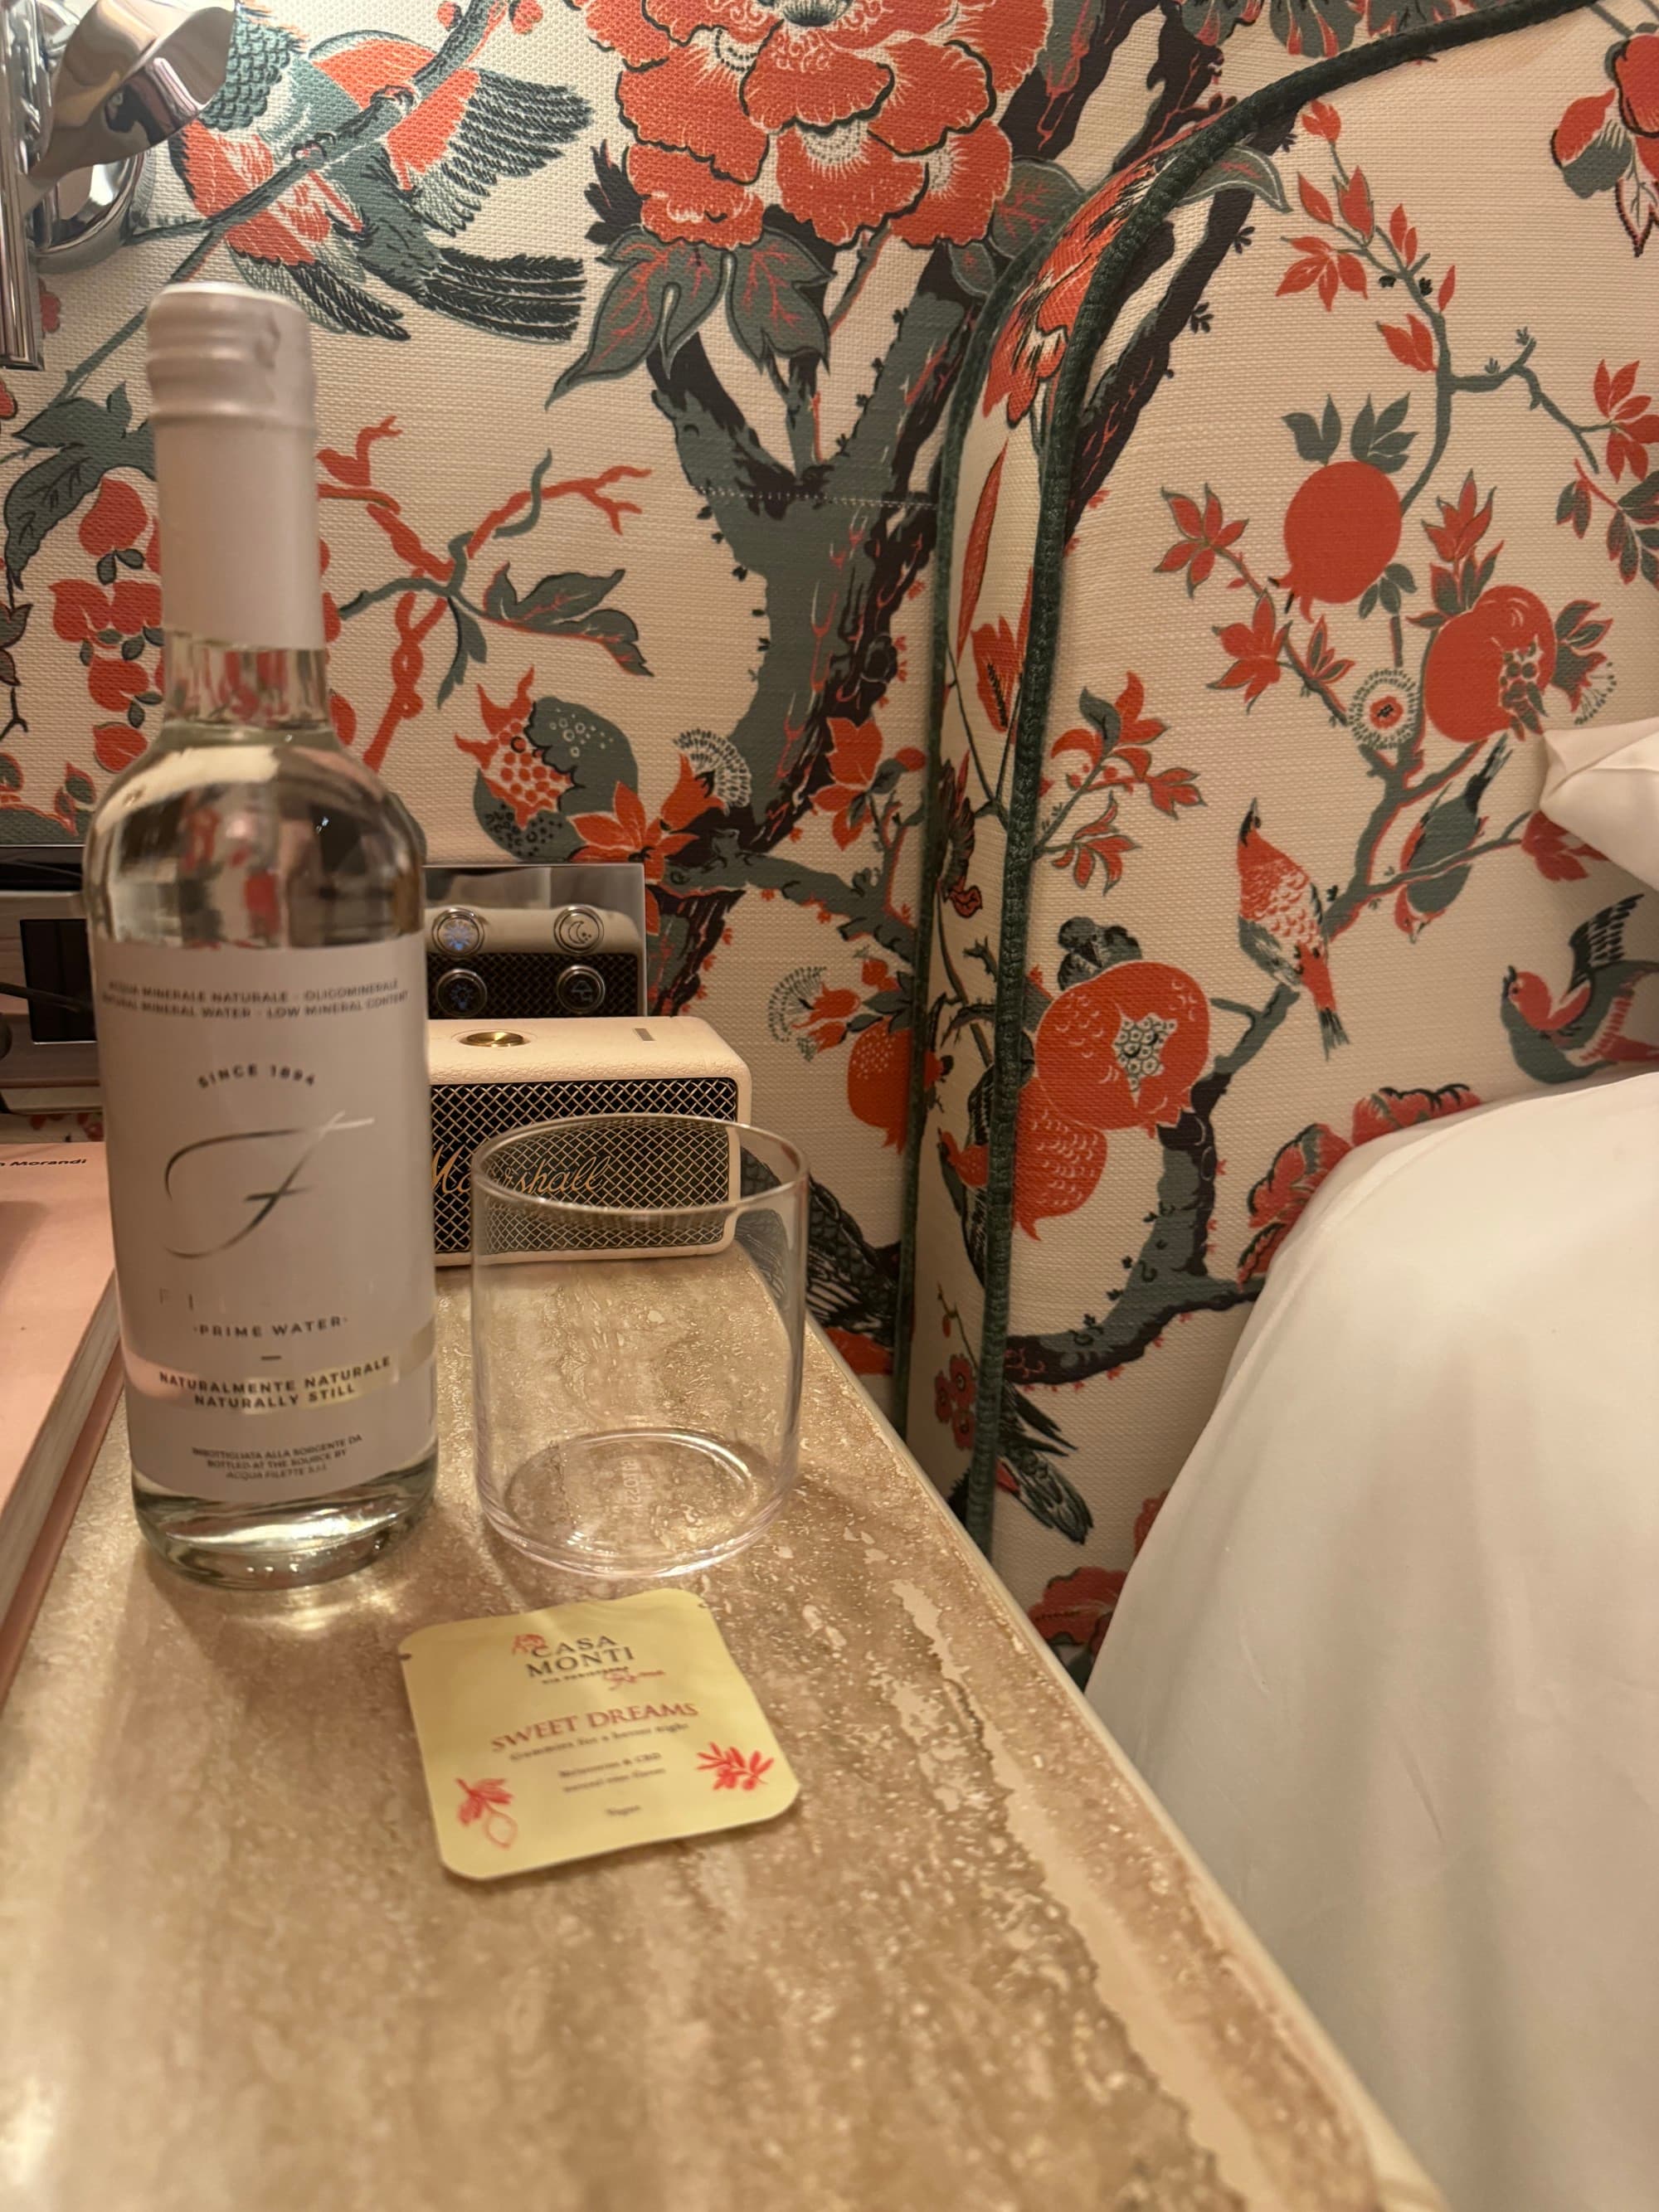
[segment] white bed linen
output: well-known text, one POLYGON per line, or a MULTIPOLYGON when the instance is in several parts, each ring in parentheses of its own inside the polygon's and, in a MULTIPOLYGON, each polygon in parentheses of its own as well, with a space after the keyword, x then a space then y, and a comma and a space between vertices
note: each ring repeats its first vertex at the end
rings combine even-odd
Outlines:
POLYGON ((1659 719, 1642 722, 1545 733, 1546 774, 1540 810, 1645 884, 1659 887, 1659 719))
POLYGON ((1275 1263, 1216 1409, 1133 1571, 1088 1690, 1091 1701, 1460 2212, 1653 2212, 1659 2204, 1659 1075, 1643 1075, 1427 1124, 1352 1155, 1318 1195, 1275 1263))

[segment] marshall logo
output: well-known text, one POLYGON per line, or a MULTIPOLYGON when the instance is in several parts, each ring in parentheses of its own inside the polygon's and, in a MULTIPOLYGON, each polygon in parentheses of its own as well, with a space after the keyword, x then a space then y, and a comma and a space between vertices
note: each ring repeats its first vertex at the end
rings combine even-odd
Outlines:
MULTIPOLYGON (((276 1163, 286 1163, 285 1170, 267 1182, 268 1187, 220 1193, 209 1203, 230 1216, 221 1223, 227 1232, 215 1240, 191 1247, 168 1246, 172 1256, 191 1259, 210 1256, 230 1249, 256 1231, 284 1201, 304 1194, 313 1187, 299 1180, 321 1146, 333 1136, 374 1127, 373 1117, 351 1120, 337 1113, 321 1125, 220 1133, 180 1147, 167 1161, 162 1182, 169 1200, 181 1198, 174 1181, 186 1164, 212 1153, 216 1163, 234 1164, 240 1156, 222 1148, 265 1145, 277 1146, 276 1163)), ((265 1181, 270 1170, 253 1168, 250 1172, 265 1181)))
MULTIPOLYGON (((581 1170, 571 1170, 552 1174, 543 1169, 514 1177, 510 1188, 517 1194, 548 1196, 568 1200, 603 1200, 603 1193, 593 1167, 590 1164, 581 1170)), ((459 1148, 447 1153, 434 1152, 432 1180, 434 1195, 459 1194, 466 1189, 471 1154, 469 1148, 459 1148)))
POLYGON ((525 1659, 525 1672, 532 1680, 555 1680, 580 1674, 607 1673, 632 1664, 633 1650, 606 1634, 595 1638, 578 1638, 551 1644, 538 1632, 524 1632, 514 1638, 512 1653, 525 1659))

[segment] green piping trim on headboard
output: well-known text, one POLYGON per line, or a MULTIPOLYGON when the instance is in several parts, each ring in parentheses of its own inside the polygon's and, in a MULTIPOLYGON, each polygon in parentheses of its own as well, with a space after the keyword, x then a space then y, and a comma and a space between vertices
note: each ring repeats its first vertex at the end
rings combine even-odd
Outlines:
MULTIPOLYGON (((1008 1326, 1023 993, 1003 983, 1025 975, 1030 898, 1030 864, 1062 595, 1066 522, 1073 453, 1097 356, 1115 322, 1124 281, 1176 205, 1229 149, 1255 131, 1289 122, 1308 102, 1408 62, 1588 9, 1595 0, 1511 0, 1480 12, 1413 28, 1320 62, 1261 88, 1175 146, 1094 270, 1055 383, 1041 476, 1029 629, 1015 730, 1002 887, 986 1201, 985 1273, 974 1454, 969 1468, 963 1518, 975 1542, 990 1549, 1008 1326)), ((981 315, 964 362, 942 458, 933 626, 934 656, 928 748, 928 820, 915 974, 915 1045, 925 1033, 934 902, 943 826, 938 795, 953 531, 960 465, 984 361, 995 338, 1017 270, 1009 270, 981 315)), ((921 1146, 922 1051, 913 1051, 908 1166, 896 1340, 896 1389, 907 1389, 914 1328, 915 1249, 921 1146)), ((1020 273, 1035 265, 1072 215, 1066 216, 1018 266, 1020 273)))
POLYGON ((942 859, 945 817, 939 800, 942 734, 949 658, 950 582, 961 458, 982 377, 1006 311, 1039 267, 1070 213, 1054 225, 1001 274, 982 307, 962 362, 942 443, 936 513, 934 586, 931 612, 930 685, 924 779, 926 811, 912 992, 912 1035, 899 1270, 895 1319, 893 1417, 900 1435, 905 1434, 913 1346, 915 1254, 921 1155, 926 1132, 925 1052, 921 1047, 930 995, 934 909, 942 859))

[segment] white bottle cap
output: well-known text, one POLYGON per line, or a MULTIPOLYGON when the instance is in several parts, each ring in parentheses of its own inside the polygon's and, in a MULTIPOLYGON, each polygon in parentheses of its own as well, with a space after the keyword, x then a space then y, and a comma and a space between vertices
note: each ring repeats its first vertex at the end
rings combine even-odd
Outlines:
POLYGON ((222 644, 319 650, 323 645, 315 465, 315 387, 307 319, 285 298, 234 284, 201 282, 170 287, 158 295, 145 321, 160 515, 164 618, 168 627, 222 644))

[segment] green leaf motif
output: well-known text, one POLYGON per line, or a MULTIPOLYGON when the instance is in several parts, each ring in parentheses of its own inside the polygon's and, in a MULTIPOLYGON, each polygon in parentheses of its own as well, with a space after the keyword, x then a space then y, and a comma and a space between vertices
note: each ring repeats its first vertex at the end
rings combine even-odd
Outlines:
POLYGON ((1415 592, 1417 586, 1412 571, 1402 563, 1391 563, 1376 584, 1363 594, 1358 609, 1362 619, 1379 603, 1391 617, 1401 612, 1404 599, 1415 592))
POLYGON ((1221 45, 1243 21, 1253 21, 1260 10, 1260 0, 1182 0, 1181 16, 1183 27, 1193 37, 1212 46, 1221 45))
POLYGON ((487 642, 477 621, 464 609, 450 602, 456 628, 456 642, 454 653, 436 692, 435 705, 442 707, 464 679, 471 663, 483 664, 487 657, 487 642))
POLYGON ((982 299, 989 295, 998 279, 998 264, 988 249, 981 240, 965 246, 951 245, 949 250, 952 274, 960 288, 971 296, 982 299))
POLYGON ((681 240, 677 245, 666 281, 667 303, 662 333, 663 351, 669 362, 712 311, 718 300, 725 278, 724 255, 681 240))
POLYGON ((6 568, 15 585, 52 531, 88 500, 108 472, 120 467, 154 477, 153 447, 148 423, 131 429, 131 407, 124 386, 118 386, 103 404, 81 395, 60 396, 15 431, 20 441, 41 450, 42 456, 10 484, 3 504, 6 568))
POLYGON ((1659 523, 1659 471, 1654 471, 1628 489, 1620 499, 1619 506, 1636 523, 1644 525, 1659 523))
MULTIPOLYGON (((1290 53, 1316 59, 1348 50, 1364 12, 1349 0, 1272 0, 1269 21, 1273 34, 1290 53)), ((1443 5, 1448 13, 1455 12, 1455 0, 1431 0, 1431 4, 1443 5)))
POLYGON ((91 495, 105 472, 93 456, 82 448, 71 447, 36 463, 10 485, 4 501, 5 555, 8 571, 15 582, 52 531, 91 495))
POLYGON ((724 281, 726 257, 723 250, 681 240, 665 242, 639 227, 619 239, 601 258, 617 271, 600 300, 585 352, 558 380, 552 396, 556 398, 579 382, 621 377, 640 364, 659 343, 670 358, 714 309, 724 281))
POLYGON ((1009 187, 993 215, 989 235, 992 246, 1006 258, 1017 258, 1076 210, 1084 197, 1080 187, 1057 163, 1021 160, 1013 162, 1009 187))
POLYGON ((24 602, 13 608, 0 605, 0 649, 9 649, 21 641, 26 632, 32 611, 32 603, 24 602))
POLYGON ((1342 432, 1340 419, 1333 400, 1328 396, 1322 417, 1316 422, 1310 413, 1294 412, 1283 418, 1292 434, 1299 457, 1311 465, 1322 467, 1332 459, 1340 446, 1342 432))
POLYGON ((633 619, 617 608, 602 608, 559 634, 580 637, 600 644, 617 665, 629 673, 648 676, 651 672, 638 641, 638 632, 633 619))
POLYGON ((1085 689, 1079 693, 1079 709, 1085 719, 1100 734, 1103 741, 1103 753, 1110 753, 1118 743, 1121 728, 1121 718, 1115 707, 1085 689))
POLYGON ((827 357, 830 340, 823 302, 829 272, 800 241, 776 231, 765 231, 755 244, 733 252, 726 311, 732 334, 742 350, 763 370, 771 360, 790 361, 803 356, 822 361, 827 357))
POLYGON ((620 568, 603 577, 573 572, 544 576, 521 599, 516 592, 505 567, 492 580, 484 596, 485 612, 493 619, 529 629, 550 629, 588 613, 621 581, 625 572, 620 568))
POLYGON ((1354 459, 1389 474, 1404 467, 1415 434, 1402 428, 1410 402, 1405 395, 1386 406, 1378 415, 1369 395, 1354 422, 1350 438, 1350 448, 1354 459))
POLYGON ((1038 59, 1042 81, 1051 93, 1068 91, 1076 82, 1080 59, 1089 52, 1106 10, 1108 0, 1053 0, 1048 35, 1038 59))
POLYGON ((1638 540, 1625 514, 1616 513, 1610 517, 1607 534, 1607 549, 1609 557, 1617 563, 1622 579, 1626 584, 1634 580, 1640 566, 1638 540))
POLYGON ((1285 186, 1273 161, 1249 146, 1241 145, 1231 149, 1180 199, 1179 205, 1190 205, 1231 190, 1243 189, 1250 191, 1283 215, 1291 212, 1285 186))
POLYGON ((573 572, 544 576, 521 599, 504 567, 492 578, 483 599, 484 612, 493 620, 515 629, 549 637, 576 638, 599 643, 629 673, 649 674, 633 619, 621 611, 599 605, 626 573, 621 568, 605 577, 573 572))
POLYGON ((1367 21, 1372 38, 1392 34, 1404 29, 1424 27, 1449 20, 1460 12, 1458 0, 1371 0, 1367 21))
POLYGON ((1564 487, 1558 501, 1556 517, 1557 524, 1570 523, 1577 537, 1582 538, 1587 534, 1592 517, 1590 492, 1582 480, 1576 478, 1564 487))

